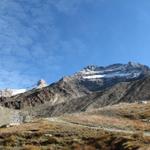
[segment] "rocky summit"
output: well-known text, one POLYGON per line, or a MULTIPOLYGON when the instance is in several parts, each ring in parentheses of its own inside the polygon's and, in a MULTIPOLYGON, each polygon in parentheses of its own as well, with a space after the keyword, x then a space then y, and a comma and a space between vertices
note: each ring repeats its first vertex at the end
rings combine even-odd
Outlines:
POLYGON ((37 88, 42 88, 47 86, 47 84, 45 80, 41 79, 42 80, 39 80, 37 84, 37 88))

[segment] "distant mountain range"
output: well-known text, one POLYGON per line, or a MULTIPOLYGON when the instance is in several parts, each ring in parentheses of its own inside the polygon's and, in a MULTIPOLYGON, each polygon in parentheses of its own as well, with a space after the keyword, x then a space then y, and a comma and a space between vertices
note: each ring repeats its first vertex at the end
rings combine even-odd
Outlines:
POLYGON ((0 90, 0 97, 9 97, 17 95, 23 93, 28 92, 26 91, 31 90, 35 88, 36 88, 36 89, 45 87, 46 85, 47 87, 47 83, 42 79, 41 80, 40 79, 36 85, 29 88, 23 89, 14 89, 8 88, 0 90))
POLYGON ((20 90, 20 94, 16 93, 11 96, 7 97, 2 96, 0 99, 0 104, 5 107, 16 109, 23 110, 34 116, 55 116, 67 113, 86 111, 91 109, 98 108, 103 106, 116 104, 122 102, 133 102, 137 101, 150 100, 150 91, 149 93, 150 85, 150 67, 137 63, 130 62, 127 64, 116 64, 110 65, 105 67, 92 65, 86 67, 80 71, 71 76, 67 76, 52 84, 48 86, 44 82, 44 86, 37 86, 41 88, 35 88, 26 91, 20 90))

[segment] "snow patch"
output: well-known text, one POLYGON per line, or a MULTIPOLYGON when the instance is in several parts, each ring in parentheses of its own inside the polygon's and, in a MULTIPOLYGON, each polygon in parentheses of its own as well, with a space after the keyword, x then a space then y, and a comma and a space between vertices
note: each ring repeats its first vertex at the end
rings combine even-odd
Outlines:
POLYGON ((90 76, 83 76, 84 79, 90 79, 103 78, 106 76, 104 75, 92 75, 90 76))
POLYGON ((139 76, 141 74, 139 73, 124 73, 117 72, 113 73, 103 74, 97 75, 93 74, 85 76, 82 77, 85 79, 92 79, 105 78, 121 77, 128 77, 135 78, 139 76))
POLYGON ((23 93, 27 91, 26 89, 11 89, 12 93, 13 96, 19 94, 23 93))

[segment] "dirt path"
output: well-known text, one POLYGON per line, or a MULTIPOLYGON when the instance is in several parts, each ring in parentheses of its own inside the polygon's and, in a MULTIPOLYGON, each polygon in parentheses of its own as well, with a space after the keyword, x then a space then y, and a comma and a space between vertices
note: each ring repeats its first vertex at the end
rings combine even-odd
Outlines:
MULTIPOLYGON (((116 128, 111 128, 99 126, 93 126, 85 125, 73 122, 71 122, 64 120, 60 118, 46 118, 46 120, 53 122, 63 123, 64 124, 72 126, 73 124, 73 126, 84 127, 85 129, 85 127, 90 129, 101 130, 99 129, 106 131, 119 133, 134 134, 139 132, 137 131, 120 129, 116 128)), ((144 131, 143 134, 143 136, 150 136, 150 131, 144 131)))

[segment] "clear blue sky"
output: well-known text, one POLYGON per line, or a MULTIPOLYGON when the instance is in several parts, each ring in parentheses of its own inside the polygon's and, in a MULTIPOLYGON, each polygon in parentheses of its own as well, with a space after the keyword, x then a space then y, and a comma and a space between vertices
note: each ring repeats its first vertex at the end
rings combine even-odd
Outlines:
POLYGON ((0 88, 10 87, 13 88, 17 88, 28 87, 35 83, 38 79, 43 78, 49 83, 56 81, 63 76, 72 74, 84 67, 91 64, 100 65, 106 65, 114 63, 126 63, 129 61, 139 62, 150 66, 150 0, 0 0, 0 88))

